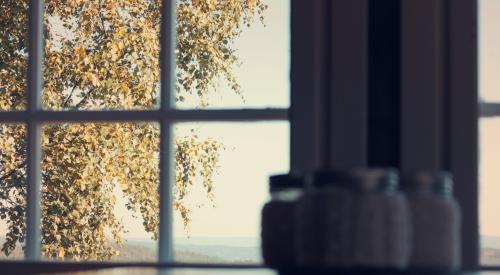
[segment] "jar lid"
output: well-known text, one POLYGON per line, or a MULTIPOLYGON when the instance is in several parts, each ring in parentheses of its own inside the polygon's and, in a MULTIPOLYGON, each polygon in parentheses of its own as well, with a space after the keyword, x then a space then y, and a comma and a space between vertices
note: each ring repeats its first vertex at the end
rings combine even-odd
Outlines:
POLYGON ((403 182, 403 186, 406 191, 410 192, 435 194, 447 196, 451 196, 453 191, 453 181, 452 174, 448 172, 443 171, 437 172, 429 172, 425 171, 423 172, 419 172, 407 177, 404 177, 403 182))
POLYGON ((355 191, 362 192, 393 192, 398 189, 399 181, 399 174, 397 170, 393 168, 360 168, 351 170, 351 175, 353 179, 352 187, 355 191))
POLYGON ((304 178, 301 176, 289 174, 280 174, 278 175, 274 175, 269 177, 269 180, 270 192, 274 192, 279 190, 293 188, 303 188, 304 186, 304 178))
POLYGON ((353 180, 348 170, 319 170, 314 173, 312 178, 312 182, 313 186, 320 187, 333 186, 346 187, 351 184, 353 180))

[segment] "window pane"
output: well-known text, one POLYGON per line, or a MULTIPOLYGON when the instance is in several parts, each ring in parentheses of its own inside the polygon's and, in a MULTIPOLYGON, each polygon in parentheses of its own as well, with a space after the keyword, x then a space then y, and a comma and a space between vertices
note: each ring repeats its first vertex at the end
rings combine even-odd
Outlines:
POLYGON ((108 1, 53 1, 47 1, 45 13, 46 38, 44 78, 43 108, 56 110, 67 109, 87 110, 92 109, 157 109, 159 98, 159 60, 160 0, 108 1))
POLYGON ((0 105, 0 111, 15 110, 21 110, 26 108, 26 98, 25 93, 27 82, 27 1, 11 0, 0 1, 0 9, 3 13, 0 17, 0 105))
POLYGON ((153 123, 79 124, 49 124, 43 127, 42 194, 42 252, 45 259, 70 260, 155 261, 157 255, 158 211, 159 153, 159 126, 153 123))
POLYGON ((260 214, 261 208, 268 198, 268 177, 273 174, 289 172, 289 122, 229 123, 217 123, 189 123, 175 125, 176 161, 176 185, 174 189, 174 241, 175 261, 182 262, 222 263, 260 263, 260 214))
POLYGON ((289 1, 281 0, 267 0, 247 1, 254 3, 245 7, 246 1, 228 1, 224 4, 207 7, 202 1, 180 0, 179 4, 178 19, 177 85, 176 104, 177 108, 252 108, 275 107, 287 108, 290 104, 289 93, 289 76, 290 60, 289 1), (202 28, 198 28, 199 22, 205 22, 202 28), (241 11, 236 11, 239 5, 243 6, 241 11))
POLYGON ((494 0, 479 0, 479 65, 480 75, 479 73, 480 95, 482 101, 495 101, 500 102, 500 79, 498 76, 498 72, 500 72, 500 34, 498 26, 500 26, 500 1, 494 0))
POLYGON ((26 185, 26 128, 24 125, 0 124, 0 259, 20 259, 24 258, 24 253, 22 249, 25 236, 26 185))
POLYGON ((489 118, 487 119, 481 119, 480 124, 480 218, 480 226, 481 244, 482 248, 481 253, 481 263, 485 265, 500 265, 500 214, 498 200, 500 192, 500 118, 489 118))

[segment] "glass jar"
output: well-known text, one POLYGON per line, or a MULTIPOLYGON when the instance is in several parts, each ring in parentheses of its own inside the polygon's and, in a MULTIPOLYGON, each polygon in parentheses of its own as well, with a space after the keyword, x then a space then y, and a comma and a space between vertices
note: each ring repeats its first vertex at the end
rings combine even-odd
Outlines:
POLYGON ((297 199, 301 196, 304 186, 304 181, 302 177, 286 174, 284 175, 276 175, 270 177, 270 186, 271 200, 265 204, 262 210, 261 230, 262 252, 264 263, 268 266, 276 268, 295 266, 295 222, 296 214, 295 212, 297 199))
POLYGON ((452 195, 453 187, 453 182, 451 174, 444 172, 433 173, 427 172, 421 172, 409 177, 405 178, 404 183, 410 205, 413 230, 412 251, 410 261, 410 267, 443 270, 458 270, 460 266, 460 210, 458 204, 452 195))
POLYGON ((410 244, 410 223, 408 203, 405 196, 399 190, 399 181, 398 172, 394 169, 363 169, 354 169, 351 173, 353 180, 350 186, 353 191, 352 216, 351 220, 352 234, 352 264, 356 266, 375 268, 405 268, 409 262, 410 244))
POLYGON ((296 232, 297 236, 296 251, 298 265, 302 267, 345 267, 350 265, 351 261, 350 249, 351 241, 351 229, 349 219, 351 215, 352 203, 352 191, 347 188, 350 181, 349 173, 346 171, 319 171, 314 174, 312 178, 312 184, 305 190, 304 195, 298 200, 297 219, 297 227, 296 232))

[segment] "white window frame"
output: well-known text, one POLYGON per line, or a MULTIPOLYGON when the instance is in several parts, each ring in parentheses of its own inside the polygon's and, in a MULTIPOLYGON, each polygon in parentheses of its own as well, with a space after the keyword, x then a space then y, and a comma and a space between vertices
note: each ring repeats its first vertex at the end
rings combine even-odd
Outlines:
POLYGON ((26 93, 28 101, 27 109, 23 111, 0 112, 0 123, 22 123, 26 125, 28 130, 27 141, 27 185, 26 240, 25 261, 41 261, 41 230, 40 226, 41 216, 41 179, 40 174, 41 148, 41 128, 43 124, 55 122, 156 122, 160 124, 160 213, 160 223, 158 249, 158 263, 171 263, 173 259, 172 246, 172 191, 173 174, 172 125, 179 122, 222 121, 288 121, 288 109, 281 108, 269 109, 200 110, 179 110, 174 108, 172 101, 175 80, 174 72, 175 68, 173 51, 175 47, 175 0, 164 0, 162 13, 161 52, 160 58, 161 76, 160 108, 156 110, 130 111, 60 111, 42 110, 41 105, 41 99, 43 70, 43 34, 44 0, 29 0, 28 54, 28 85, 26 93))

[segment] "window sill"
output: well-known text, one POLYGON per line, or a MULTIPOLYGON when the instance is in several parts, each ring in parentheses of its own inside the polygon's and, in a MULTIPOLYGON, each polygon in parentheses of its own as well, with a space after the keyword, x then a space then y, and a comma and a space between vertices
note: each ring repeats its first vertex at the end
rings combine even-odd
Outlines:
POLYGON ((96 274, 97 269, 101 275, 112 274, 162 274, 161 271, 169 271, 168 275, 187 274, 191 275, 206 274, 210 275, 215 274, 254 275, 277 275, 322 274, 331 274, 360 275, 364 274, 407 275, 419 274, 423 275, 446 274, 483 275, 496 274, 500 271, 500 267, 482 267, 477 271, 465 271, 452 273, 420 270, 407 271, 364 269, 338 270, 291 270, 280 272, 258 265, 240 265, 218 264, 169 264, 143 263, 113 263, 91 262, 37 262, 15 261, 0 261, 0 269, 2 274, 39 274, 43 273, 80 274, 96 274))

